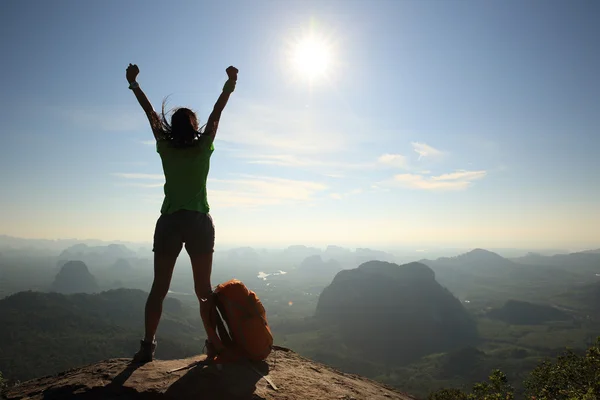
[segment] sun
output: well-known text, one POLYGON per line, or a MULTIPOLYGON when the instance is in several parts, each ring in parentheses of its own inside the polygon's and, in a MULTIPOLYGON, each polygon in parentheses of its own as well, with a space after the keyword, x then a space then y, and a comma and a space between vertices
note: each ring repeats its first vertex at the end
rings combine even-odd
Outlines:
POLYGON ((313 79, 326 75, 330 67, 332 59, 332 50, 330 45, 324 40, 311 35, 300 40, 293 46, 292 55, 292 63, 297 73, 306 78, 313 79))
POLYGON ((287 61, 297 78, 315 83, 324 78, 331 78, 334 61, 335 61, 333 41, 324 34, 312 30, 288 41, 287 52, 287 61))

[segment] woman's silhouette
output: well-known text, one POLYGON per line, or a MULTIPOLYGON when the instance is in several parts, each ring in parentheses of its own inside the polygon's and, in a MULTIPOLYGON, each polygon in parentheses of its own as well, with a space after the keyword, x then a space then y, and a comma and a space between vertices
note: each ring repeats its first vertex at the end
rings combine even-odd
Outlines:
POLYGON ((158 116, 136 80, 140 68, 130 63, 126 70, 126 77, 129 85, 147 116, 156 140, 157 151, 161 158, 166 181, 164 187, 164 199, 161 209, 161 214, 156 223, 153 246, 154 258, 154 280, 145 306, 145 336, 141 343, 140 349, 134 356, 134 362, 148 362, 153 360, 156 344, 155 334, 161 317, 163 301, 168 292, 176 260, 184 245, 192 263, 195 291, 200 303, 200 313, 208 337, 207 344, 208 357, 212 357, 224 349, 214 329, 209 322, 211 313, 213 309, 211 297, 211 273, 215 238, 213 221, 209 213, 206 185, 210 164, 210 158, 214 149, 213 141, 216 135, 221 114, 236 86, 238 70, 231 66, 226 69, 228 78, 203 130, 199 126, 198 119, 194 112, 186 108, 179 108, 172 114, 170 124, 165 114, 165 101, 162 106, 162 115, 158 116))

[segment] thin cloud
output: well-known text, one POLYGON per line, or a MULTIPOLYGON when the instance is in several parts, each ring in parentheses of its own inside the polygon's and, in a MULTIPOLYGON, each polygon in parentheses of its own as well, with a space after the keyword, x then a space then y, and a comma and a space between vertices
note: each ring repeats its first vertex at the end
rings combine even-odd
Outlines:
POLYGON ((368 123, 350 115, 334 115, 314 109, 285 107, 284 105, 263 105, 249 102, 238 98, 229 117, 221 122, 217 141, 232 145, 243 146, 251 151, 257 150, 261 152, 274 153, 312 154, 335 153, 357 147, 369 139, 363 132, 368 128, 368 123))
POLYGON ((209 201, 217 207, 254 207, 290 204, 306 204, 312 202, 317 194, 326 190, 327 186, 321 183, 315 182, 271 177, 244 175, 240 175, 238 179, 209 179, 209 201))
POLYGON ((384 154, 379 157, 377 161, 381 164, 397 168, 408 168, 408 161, 406 157, 402 155, 398 154, 384 154))
POLYGON ((456 172, 444 174, 437 176, 427 176, 420 174, 397 174, 390 180, 383 183, 385 186, 400 187, 424 190, 462 190, 466 189, 472 185, 474 181, 482 179, 486 176, 487 171, 456 171, 456 172))
POLYGON ((388 167, 403 169, 411 169, 408 160, 405 156, 397 154, 384 154, 380 156, 375 160, 359 162, 332 160, 330 155, 320 155, 319 158, 300 155, 286 154, 253 154, 246 152, 235 152, 233 156, 237 158, 247 159, 249 164, 267 165, 303 169, 312 171, 317 170, 321 171, 323 175, 335 178, 340 178, 345 176, 344 172, 351 171, 370 171, 388 167))
POLYGON ((344 193, 331 193, 330 192, 329 197, 336 200, 341 200, 342 198, 346 198, 350 196, 355 196, 360 194, 363 193, 363 189, 358 188, 344 193))
POLYGON ((413 149, 419 156, 419 161, 423 158, 438 158, 444 155, 444 152, 424 143, 416 142, 412 142, 413 149))
POLYGON ((433 180, 440 181, 450 181, 463 180, 470 181, 483 178, 486 174, 486 171, 481 170, 479 171, 467 171, 463 170, 461 171, 457 171, 452 173, 444 174, 430 178, 433 180))
POLYGON ((250 193, 240 192, 236 190, 222 190, 208 189, 208 198, 211 208, 246 208, 250 207, 273 206, 284 203, 281 199, 275 198, 263 197, 254 193, 250 193))
POLYGON ((128 179, 155 180, 164 180, 164 176, 163 174, 159 174, 137 173, 116 173, 112 175, 122 178, 127 179, 128 179))
POLYGON ((269 155, 255 155, 245 154, 238 157, 243 158, 249 158, 248 163, 253 164, 272 165, 290 167, 305 167, 324 166, 329 163, 320 160, 296 156, 291 154, 269 155))
POLYGON ((252 197, 259 196, 269 199, 288 200, 310 200, 318 192, 326 190, 327 186, 321 183, 316 182, 270 177, 246 175, 240 175, 240 179, 209 179, 210 186, 219 190, 228 190, 230 188, 238 193, 247 195, 252 197))
MULTIPOLYGON (((232 179, 208 178, 208 188, 209 202, 215 207, 222 208, 267 206, 289 204, 297 204, 302 205, 313 202, 319 193, 327 190, 327 185, 318 182, 241 174, 232 179)), ((163 186, 164 176, 156 174, 134 173, 118 173, 114 175, 129 181, 124 185, 145 188, 157 188, 163 186), (160 180, 163 182, 154 182, 148 183, 149 180, 160 180)))
MULTIPOLYGON (((358 172, 363 171, 372 170, 378 167, 377 163, 370 161, 343 161, 331 159, 336 156, 332 155, 318 154, 310 156, 306 155, 282 154, 254 154, 250 152, 240 152, 236 151, 230 153, 233 157, 247 160, 247 164, 271 166, 302 170, 313 172, 329 178, 338 179, 344 178, 349 175, 355 176, 358 172)), ((352 157, 347 158, 352 159, 352 157)))
POLYGON ((286 167, 311 168, 330 168, 346 170, 347 169, 359 169, 372 168, 374 163, 346 162, 327 160, 323 160, 312 157, 300 156, 289 154, 264 154, 260 155, 244 154, 240 154, 236 157, 249 159, 248 163, 253 164, 272 165, 286 167))

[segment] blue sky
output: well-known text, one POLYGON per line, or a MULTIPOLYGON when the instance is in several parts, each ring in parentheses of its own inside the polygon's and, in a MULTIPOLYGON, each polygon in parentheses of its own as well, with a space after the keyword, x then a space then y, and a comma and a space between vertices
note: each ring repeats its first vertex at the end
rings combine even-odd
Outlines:
POLYGON ((600 5, 593 1, 383 1, 154 1, 102 2, 9 0, 2 2, 0 17, 1 74, 0 115, 2 122, 0 218, 0 233, 25 237, 150 241, 162 199, 162 171, 146 119, 125 81, 125 69, 129 62, 140 65, 139 83, 157 110, 167 95, 171 106, 189 106, 205 121, 224 83, 226 66, 234 65, 240 69, 238 85, 222 118, 209 175, 209 198, 219 244, 275 245, 332 243, 353 246, 422 246, 600 247, 600 157, 600 46, 600 5), (331 62, 325 76, 310 80, 291 65, 291 54, 308 34, 328 44, 331 62))

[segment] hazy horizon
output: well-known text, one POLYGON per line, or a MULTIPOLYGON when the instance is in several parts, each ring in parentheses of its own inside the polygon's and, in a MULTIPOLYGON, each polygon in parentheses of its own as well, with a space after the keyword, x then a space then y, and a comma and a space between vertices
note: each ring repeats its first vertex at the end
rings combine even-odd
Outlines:
POLYGON ((435 2, 401 1, 355 2, 337 1, 173 2, 167 7, 161 2, 36 2, 28 0, 2 2, 0 48, 4 56, 0 114, 3 124, 0 164, 3 186, 0 196, 0 228, 7 236, 48 238, 73 237, 150 243, 161 203, 164 178, 146 118, 126 84, 125 69, 130 62, 140 65, 139 83, 157 111, 169 94, 169 107, 190 106, 204 122, 225 80, 225 68, 232 64, 240 69, 238 85, 222 117, 207 184, 218 249, 237 245, 283 247, 293 244, 422 249, 443 247, 595 249, 599 247, 600 149, 600 49, 593 38, 600 37, 599 2, 435 2))
MULTIPOLYGON (((215 252, 227 251, 247 247, 258 250, 281 251, 293 246, 304 246, 324 251, 330 246, 337 246, 351 251, 355 251, 360 248, 366 248, 377 251, 384 251, 396 256, 402 256, 407 257, 411 255, 419 256, 426 258, 430 255, 435 257, 450 256, 461 254, 479 248, 494 252, 504 256, 512 256, 525 255, 531 252, 547 255, 561 254, 584 251, 596 250, 600 249, 600 245, 583 246, 579 247, 559 246, 540 246, 536 247, 520 246, 504 246, 496 247, 492 246, 456 245, 433 244, 420 246, 401 244, 384 246, 386 245, 346 244, 333 241, 324 243, 282 243, 278 244, 250 243, 221 243, 215 245, 215 252)), ((135 250, 142 248, 151 249, 153 244, 149 241, 105 240, 89 238, 85 239, 69 238, 29 238, 12 236, 0 233, 0 250, 2 249, 3 239, 10 241, 25 241, 30 243, 22 247, 31 246, 31 241, 52 241, 57 249, 65 249, 76 243, 83 243, 89 246, 105 246, 111 244, 121 244, 135 250)))

